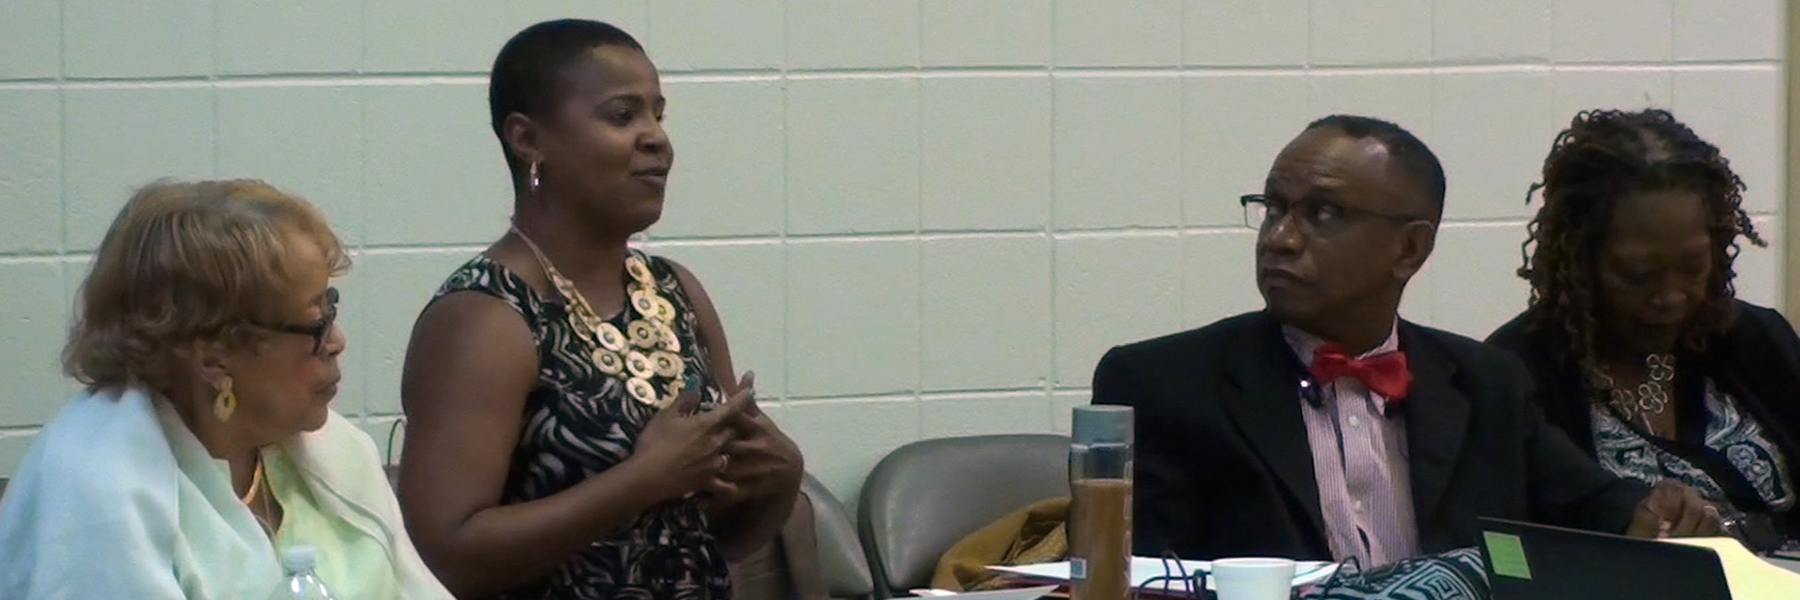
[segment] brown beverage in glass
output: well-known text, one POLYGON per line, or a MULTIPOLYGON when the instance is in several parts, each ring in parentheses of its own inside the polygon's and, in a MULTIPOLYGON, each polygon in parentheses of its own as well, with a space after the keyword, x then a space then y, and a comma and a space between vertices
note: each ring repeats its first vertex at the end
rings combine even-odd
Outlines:
POLYGON ((1126 600, 1130 595, 1130 580, 1133 414, 1128 406, 1083 406, 1074 408, 1070 456, 1071 509, 1069 526, 1072 600, 1126 600))
POLYGON ((1073 481, 1070 526, 1070 555, 1084 561, 1084 578, 1074 579, 1071 597, 1076 600, 1124 600, 1129 596, 1130 524, 1132 481, 1116 478, 1093 478, 1073 481))

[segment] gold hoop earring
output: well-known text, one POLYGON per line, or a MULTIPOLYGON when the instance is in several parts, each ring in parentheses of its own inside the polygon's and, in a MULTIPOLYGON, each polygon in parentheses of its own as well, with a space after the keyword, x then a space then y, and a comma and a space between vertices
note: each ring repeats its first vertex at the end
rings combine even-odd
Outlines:
POLYGON ((534 198, 537 196, 540 186, 539 165, 541 161, 534 161, 529 168, 529 190, 530 196, 534 198))
POLYGON ((239 404, 238 398, 232 387, 232 381, 227 377, 218 393, 213 404, 213 414, 221 422, 229 422, 239 404))

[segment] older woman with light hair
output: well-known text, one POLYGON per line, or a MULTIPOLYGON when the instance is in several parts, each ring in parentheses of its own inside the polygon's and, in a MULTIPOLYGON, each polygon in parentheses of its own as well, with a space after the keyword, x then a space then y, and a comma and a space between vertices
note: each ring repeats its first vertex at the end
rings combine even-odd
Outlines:
POLYGON ((422 563, 409 540, 371 438, 329 408, 340 379, 338 359, 347 341, 335 323, 337 294, 331 280, 347 270, 350 258, 319 212, 305 201, 253 180, 151 184, 129 200, 103 239, 80 295, 76 319, 64 358, 66 373, 87 386, 38 434, 0 506, 0 598, 266 599, 285 582, 279 555, 288 548, 313 547, 317 574, 341 598, 448 599, 449 595, 422 563))

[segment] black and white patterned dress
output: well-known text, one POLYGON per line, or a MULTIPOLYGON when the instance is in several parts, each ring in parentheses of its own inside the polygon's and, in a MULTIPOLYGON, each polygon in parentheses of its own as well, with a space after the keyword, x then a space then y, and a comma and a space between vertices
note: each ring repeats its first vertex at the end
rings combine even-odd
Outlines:
MULTIPOLYGON (((1795 458, 1784 456, 1760 424, 1739 406, 1737 401, 1708 380, 1705 384, 1704 405, 1708 415, 1704 444, 1721 453, 1751 484, 1764 503, 1779 513, 1793 508, 1798 500, 1793 482, 1787 480, 1787 461, 1795 458)), ((1730 512, 1740 510, 1732 505, 1722 486, 1698 466, 1651 443, 1603 407, 1597 405, 1592 410, 1593 435, 1597 461, 1611 473, 1653 484, 1668 477, 1694 488, 1703 498, 1730 512)))
MULTIPOLYGON (((631 453, 638 435, 658 409, 629 397, 623 378, 604 374, 590 359, 595 345, 579 331, 564 300, 539 294, 514 272, 482 254, 455 270, 432 299, 471 290, 504 300, 527 321, 537 345, 540 368, 534 389, 526 397, 518 445, 515 449, 501 502, 513 505, 550 496, 623 462, 631 453)), ((711 532, 699 498, 692 496, 647 510, 617 534, 595 542, 542 581, 502 594, 506 600, 569 599, 729 599, 730 581, 726 562, 711 532)), ((702 406, 717 406, 723 398, 714 384, 692 307, 669 262, 631 251, 651 265, 658 293, 677 309, 673 327, 687 371, 703 382, 702 406)), ((607 320, 623 330, 630 309, 607 320)))

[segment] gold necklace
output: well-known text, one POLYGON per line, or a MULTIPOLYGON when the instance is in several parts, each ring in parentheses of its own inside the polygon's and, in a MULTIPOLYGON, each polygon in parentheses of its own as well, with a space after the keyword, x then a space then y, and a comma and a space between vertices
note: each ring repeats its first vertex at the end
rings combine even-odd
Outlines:
POLYGON ((672 327, 675 314, 674 306, 658 292, 654 275, 646 262, 636 252, 628 252, 624 265, 629 276, 627 288, 629 300, 625 308, 627 327, 622 331, 598 315, 571 280, 559 272, 536 244, 515 225, 510 228, 531 251, 555 289, 567 301, 577 334, 594 345, 589 357, 596 367, 608 376, 624 378, 627 393, 638 402, 659 407, 668 406, 684 388, 685 363, 679 354, 681 347, 672 327))
POLYGON ((270 492, 263 489, 266 487, 264 463, 259 456, 253 471, 252 481, 246 494, 239 499, 251 510, 253 517, 263 529, 272 539, 275 535, 275 529, 269 517, 273 513, 269 503, 270 492))

